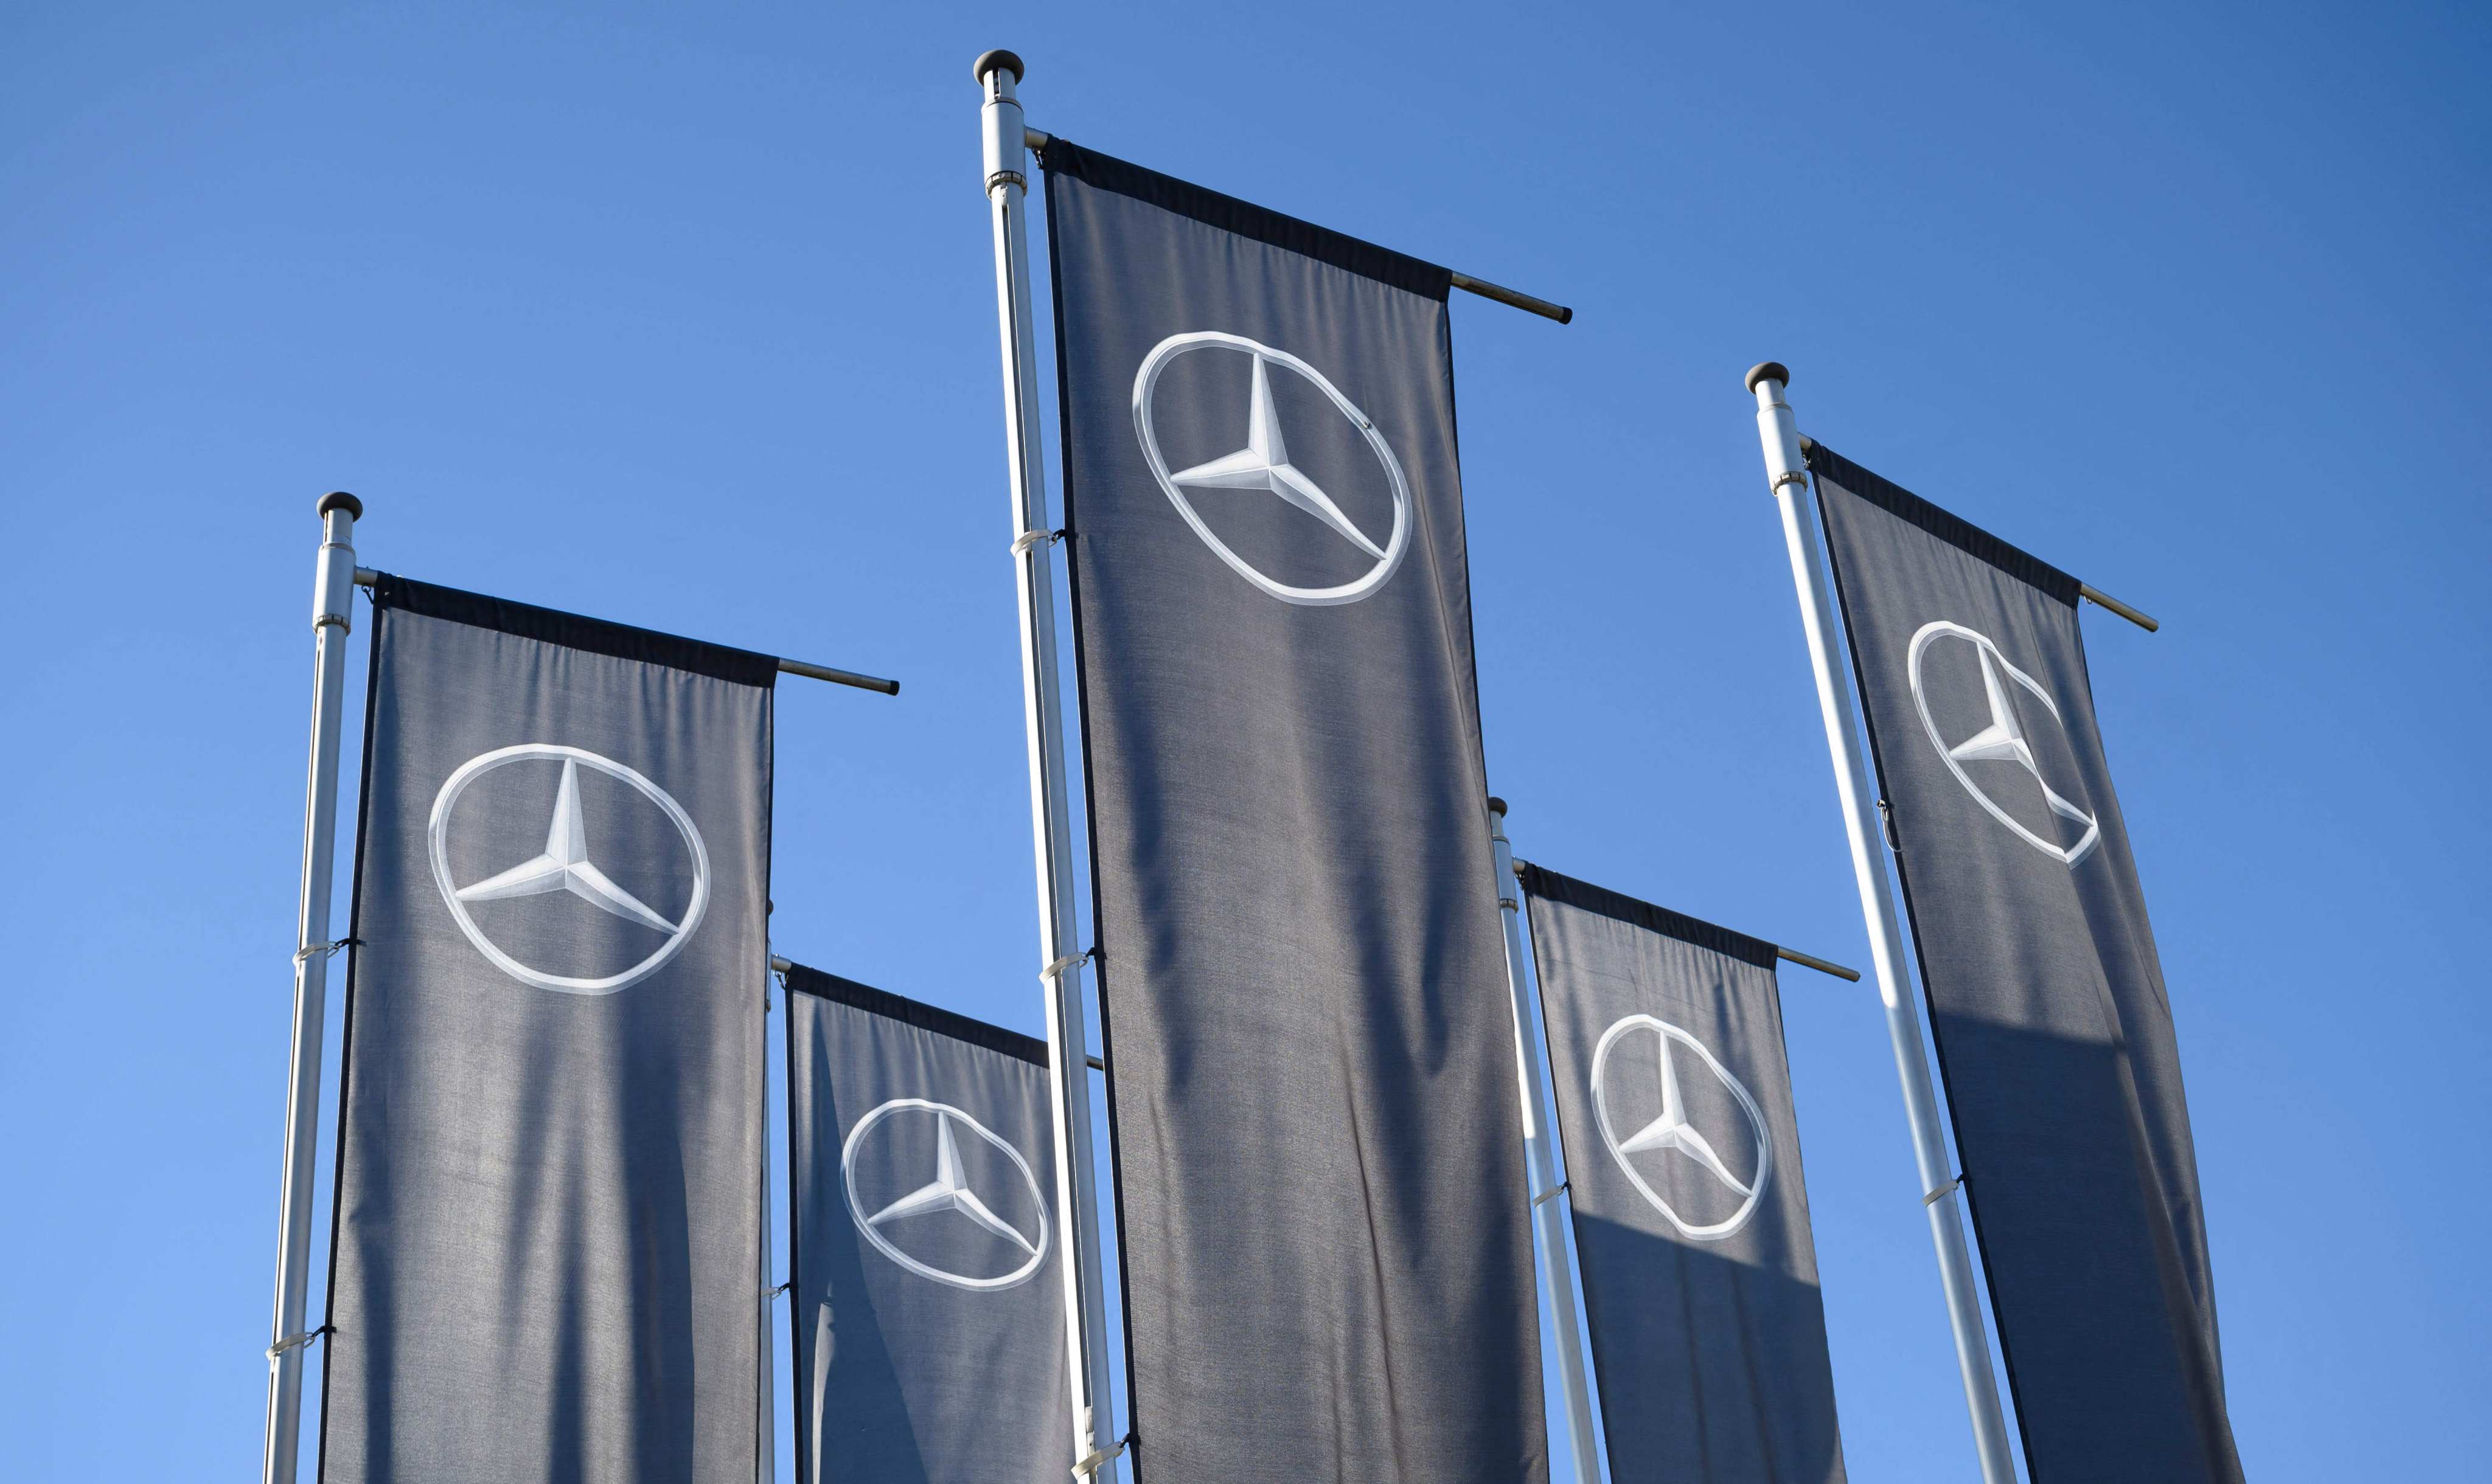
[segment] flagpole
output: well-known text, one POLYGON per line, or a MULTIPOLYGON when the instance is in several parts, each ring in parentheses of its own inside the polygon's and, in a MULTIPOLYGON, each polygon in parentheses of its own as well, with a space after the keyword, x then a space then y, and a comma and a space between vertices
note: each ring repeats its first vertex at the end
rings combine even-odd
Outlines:
POLYGON ((1795 417, 1783 393, 1790 378, 1786 367, 1770 361, 1749 370, 1745 383, 1757 401, 1757 418, 1770 490, 1778 504, 1877 978, 1896 1062, 1984 1484, 2015 1484, 2016 1474, 1958 1205, 1962 1182, 1951 1176, 1916 1008, 1908 995, 1904 933, 1878 848, 1881 836, 1868 767, 1859 741, 1852 693, 1834 648, 1835 619, 1816 525, 1806 503, 1807 475, 1795 417))
POLYGON ((1504 829, 1505 800, 1492 796, 1488 803, 1496 883, 1502 920, 1523 1101, 1523 1128, 1530 1179, 1532 1208, 1546 1260, 1541 1270, 1556 1327, 1559 1376, 1577 1484, 1602 1484, 1596 1446, 1591 1389, 1576 1307, 1576 1280, 1550 1130, 1543 1115, 1549 1101, 1537 1018, 1532 1014, 1526 990, 1520 915, 1521 895, 1511 845, 1504 829))
POLYGON ((1092 1147, 1080 925, 1070 868, 1071 836, 1056 639, 1056 613, 1037 393, 1038 378, 1030 296, 1025 194, 1026 130, 1016 91, 1024 65, 1010 51, 990 50, 972 64, 986 100, 982 108, 985 187, 991 205, 998 305, 1008 463, 1012 491, 1027 747, 1056 1161, 1058 1223, 1067 1258, 1064 1268, 1077 1477, 1108 1472, 1122 1445, 1113 1431, 1092 1147))
POLYGON ((354 570, 353 526, 363 513, 360 500, 346 492, 331 492, 317 502, 324 537, 318 551, 312 617, 315 650, 315 674, 294 974, 294 1004, 281 1202, 281 1218, 263 1456, 263 1484, 290 1484, 296 1478, 300 1438, 303 1361, 312 1335, 305 1330, 327 981, 327 959, 337 946, 330 939, 340 751, 354 570))

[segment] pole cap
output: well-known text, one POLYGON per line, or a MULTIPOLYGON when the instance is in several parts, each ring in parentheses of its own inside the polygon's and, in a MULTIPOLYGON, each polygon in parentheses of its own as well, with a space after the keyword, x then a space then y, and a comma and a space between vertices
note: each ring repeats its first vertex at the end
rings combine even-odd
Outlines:
POLYGON ((1491 795, 1487 800, 1487 805, 1490 812, 1496 815, 1502 816, 1509 812, 1509 807, 1506 801, 1501 797, 1491 795))
POLYGON ((1787 387, 1790 383, 1791 375, 1787 367, 1778 362, 1766 361, 1754 366, 1746 373, 1745 382, 1746 390, 1753 394, 1760 381, 1769 379, 1777 381, 1787 387))
POLYGON ((981 53, 973 63, 973 77, 982 86, 991 73, 999 69, 1009 69, 1017 84, 1025 74, 1024 64, 1018 54, 1008 49, 996 48, 981 53))
POLYGON ((364 507, 359 498, 345 491, 332 491, 322 496, 317 503, 315 514, 323 519, 334 509, 343 509, 352 519, 360 520, 364 514, 364 507))

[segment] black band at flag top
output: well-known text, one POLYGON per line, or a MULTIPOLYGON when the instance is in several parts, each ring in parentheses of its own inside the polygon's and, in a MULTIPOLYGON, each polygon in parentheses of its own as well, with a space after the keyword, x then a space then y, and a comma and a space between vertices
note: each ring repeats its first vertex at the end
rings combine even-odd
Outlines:
POLYGON ((1101 990, 1109 1060, 1137 1476, 1151 1481, 1354 1478, 1372 1484, 1504 1484, 1546 1477, 1546 1445, 1514 1041, 1486 812, 1443 269, 1056 140, 1044 148, 1101 990))
POLYGON ((1918 954, 1958 1148, 2031 1471, 2037 1480, 2098 1478, 2236 1481, 2242 1477, 2227 1414, 2205 1222, 2171 1006, 2094 713, 2072 577, 1819 445, 1807 452, 1918 954))
POLYGON ((756 1457, 764 1034, 774 662, 765 656, 385 576, 377 579, 345 1033, 320 1470, 329 1481, 659 1480, 751 1484, 756 1457))

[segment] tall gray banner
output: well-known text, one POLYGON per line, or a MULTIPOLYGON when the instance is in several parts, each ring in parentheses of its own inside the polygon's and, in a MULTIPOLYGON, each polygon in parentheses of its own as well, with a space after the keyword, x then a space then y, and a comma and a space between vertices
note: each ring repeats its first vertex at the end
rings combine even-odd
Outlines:
POLYGON ((1074 1459, 1064 1271, 1050 1197, 1055 1187, 1047 1049, 1044 1041, 799 966, 787 975, 791 1266, 799 1484, 1065 1484, 1074 1459))
POLYGON ((752 1484, 756 1449, 773 661, 769 658, 384 576, 378 582, 348 988, 321 1465, 332 1481, 752 1484))
POLYGON ((1545 1439, 1516 1062, 1489 838, 1474 684, 1444 271, 1056 140, 1045 148, 1069 521, 1139 1474, 1156 1481, 1508 1484, 1546 1476, 1545 1439))
POLYGON ((2169 1001, 2093 712, 2073 578, 1819 446, 1809 455, 1915 937, 1961 1158, 2031 1470, 2039 1484, 2091 1479, 2237 1480, 2242 1477, 2227 1415, 2200 1188, 2169 1001))
POLYGON ((1533 865, 1523 874, 1549 1043, 1586 1306, 1614 1484, 1840 1484, 1845 1478, 1824 1313, 1801 1167, 1771 945, 1533 865))

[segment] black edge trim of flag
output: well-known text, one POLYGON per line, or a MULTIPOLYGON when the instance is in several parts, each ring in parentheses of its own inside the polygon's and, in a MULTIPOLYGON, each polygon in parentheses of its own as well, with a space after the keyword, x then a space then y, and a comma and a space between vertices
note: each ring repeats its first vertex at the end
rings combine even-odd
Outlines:
POLYGON ((1954 545, 2072 607, 2079 602, 2080 582, 2076 578, 1945 509, 1863 468, 1818 443, 1806 451, 1809 469, 1930 535, 1954 545))
POLYGON ((801 965, 791 965, 786 977, 788 988, 1044 1066, 1051 1062, 1046 1041, 1012 1031, 968 1016, 801 965))
POLYGON ((1776 945, 1526 862, 1520 869, 1522 884, 1528 894, 1623 921, 1771 971, 1778 965, 1776 945))
POLYGON ((1275 247, 1441 302, 1450 297, 1451 271, 1405 254, 1090 150, 1056 135, 1039 151, 1043 168, 1240 236, 1275 247))
POLYGON ((387 573, 376 574, 371 591, 375 608, 398 608, 418 616, 441 619, 613 657, 661 665, 731 683, 774 688, 778 662, 774 656, 430 584, 387 573))

